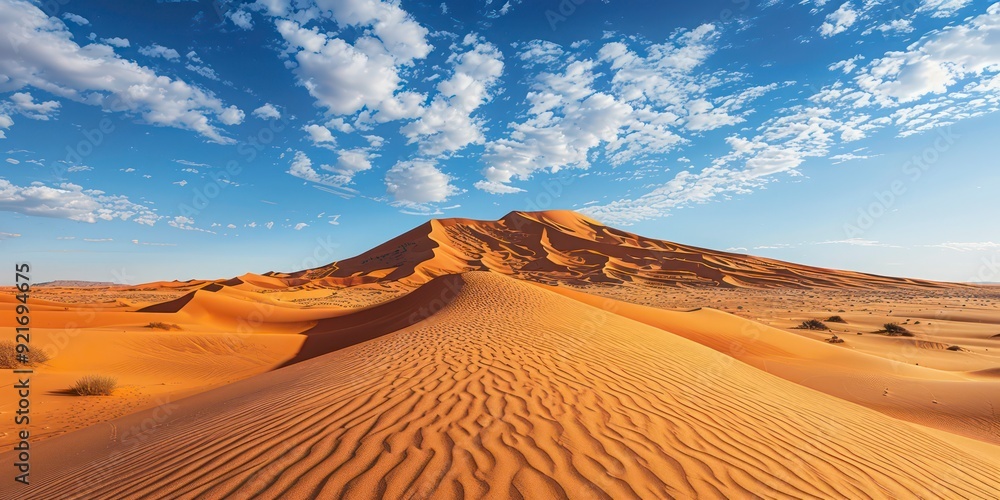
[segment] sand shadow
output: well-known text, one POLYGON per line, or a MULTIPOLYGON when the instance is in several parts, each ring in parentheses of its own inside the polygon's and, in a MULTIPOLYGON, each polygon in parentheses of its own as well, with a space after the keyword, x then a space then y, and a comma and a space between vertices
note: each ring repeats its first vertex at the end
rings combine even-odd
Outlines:
POLYGON ((464 285, 464 281, 460 275, 448 275, 434 279, 406 295, 397 299, 349 314, 320 320, 315 326, 301 333, 307 337, 297 354, 277 368, 284 367, 384 336, 398 331, 430 318, 456 298, 464 285))

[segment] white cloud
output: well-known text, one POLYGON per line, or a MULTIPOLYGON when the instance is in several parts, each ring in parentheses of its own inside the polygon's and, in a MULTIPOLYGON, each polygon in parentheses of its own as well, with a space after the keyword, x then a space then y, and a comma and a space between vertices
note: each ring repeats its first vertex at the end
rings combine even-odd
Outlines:
POLYGON ((207 66, 191 64, 188 64, 184 66, 188 70, 198 74, 206 78, 213 80, 219 80, 219 78, 215 71, 211 68, 207 66))
POLYGON ((245 115, 246 114, 235 106, 231 106, 224 109, 222 113, 218 115, 221 122, 227 125, 237 125, 243 122, 245 115))
POLYGON ((540 170, 557 171, 564 168, 587 168, 601 153, 611 165, 652 161, 655 155, 666 153, 687 140, 679 134, 704 132, 742 122, 749 102, 778 87, 774 84, 747 88, 730 95, 710 91, 727 83, 739 81, 739 75, 702 69, 702 65, 715 51, 720 34, 714 25, 706 24, 693 29, 676 33, 663 43, 647 43, 643 40, 629 39, 609 42, 599 49, 595 61, 548 43, 531 43, 524 46, 523 57, 557 61, 558 71, 544 71, 535 76, 526 100, 529 107, 526 120, 510 125, 509 135, 487 143, 483 158, 488 167, 483 171, 485 179, 475 184, 477 188, 492 193, 511 193, 520 191, 508 185, 515 179, 523 180, 540 170), (601 87, 610 76, 611 89, 601 87))
POLYGON ((5 161, 10 164, 15 165, 21 164, 20 163, 20 161, 16 159, 12 158, 7 158, 5 161))
POLYGON ((109 38, 104 38, 100 40, 109 45, 120 48, 125 48, 130 47, 130 42, 127 38, 114 37, 109 38))
POLYGON ((924 245, 927 247, 949 249, 962 252, 975 251, 991 251, 1000 249, 1000 243, 986 241, 988 242, 947 242, 934 245, 924 245))
POLYGON ((625 224, 663 216, 678 207, 707 202, 721 196, 749 193, 767 184, 777 174, 800 175, 796 169, 808 158, 826 156, 831 146, 848 131, 855 130, 848 125, 832 118, 832 109, 820 107, 793 106, 782 111, 762 124, 757 135, 750 139, 732 135, 726 139, 731 149, 730 153, 715 159, 710 166, 697 173, 687 170, 680 171, 669 181, 638 197, 617 200, 605 205, 585 207, 582 212, 608 223, 625 224))
POLYGON ((17 238, 21 237, 22 235, 18 233, 14 233, 0 232, 0 240, 8 239, 17 238))
MULTIPOLYGON (((889 22, 881 24, 873 28, 885 33, 890 33, 894 32, 899 33, 909 33, 913 31, 912 21, 909 19, 895 19, 889 22)), ((870 32, 866 30, 866 35, 870 32)))
POLYGON ((312 166, 312 161, 303 151, 296 151, 293 160, 287 173, 305 180, 318 183, 322 182, 322 178, 312 166))
POLYGON ((857 67, 858 61, 863 60, 865 56, 859 55, 838 62, 830 65, 828 68, 830 71, 842 70, 843 73, 848 74, 854 71, 857 67))
POLYGON ((371 154, 365 149, 353 149, 351 150, 341 150, 337 152, 338 156, 337 160, 333 165, 323 164, 318 172, 313 166, 312 160, 303 151, 296 151, 287 173, 311 182, 341 189, 340 195, 355 193, 353 190, 346 187, 353 182, 353 178, 357 173, 371 169, 371 154))
POLYGON ((226 12, 226 17, 230 19, 233 23, 236 26, 243 30, 249 30, 253 28, 253 23, 251 14, 247 10, 239 9, 226 12))
POLYGON ((371 169, 370 156, 366 150, 358 149, 352 150, 342 150, 338 152, 338 160, 334 166, 323 165, 323 169, 333 172, 335 176, 332 183, 339 185, 345 185, 351 183, 354 175, 360 172, 371 169))
POLYGON ((214 232, 194 226, 195 221, 189 217, 185 216, 176 216, 166 222, 168 225, 175 228, 185 230, 202 232, 214 234, 214 232))
POLYGON ((134 244, 144 246, 168 246, 172 247, 177 245, 174 243, 163 243, 147 242, 141 241, 137 239, 134 239, 130 241, 134 244))
POLYGON ((1000 69, 1000 4, 995 3, 988 8, 985 14, 972 18, 965 23, 932 33, 903 51, 887 53, 864 68, 855 79, 861 89, 872 94, 876 101, 884 105, 912 102, 930 94, 944 94, 952 87, 969 76, 995 75, 1000 69))
MULTIPOLYGON (((182 159, 175 159, 174 162, 184 165, 192 167, 212 167, 209 164, 196 162, 182 159)), ((197 171, 193 172, 197 174, 197 171)))
POLYGON ((458 188, 451 184, 452 178, 439 170, 432 161, 425 160, 399 161, 386 173, 385 180, 388 194, 392 196, 398 206, 417 207, 432 203, 439 203, 460 192, 458 188))
POLYGON ((281 119, 281 114, 277 108, 270 103, 266 103, 259 107, 252 112, 253 116, 257 117, 261 119, 281 119))
MULTIPOLYGON (((355 130, 353 126, 346 122, 343 118, 338 117, 330 120, 324 125, 327 127, 339 131, 343 133, 350 133, 355 130)), ((374 147, 380 147, 380 145, 376 146, 372 145, 374 147)))
POLYGON ((14 123, 11 117, 0 110, 0 139, 6 139, 5 130, 10 128, 14 123))
POLYGON ((587 168, 590 164, 588 153, 603 142, 612 142, 618 138, 618 132, 627 122, 633 111, 632 107, 608 94, 595 91, 592 86, 595 78, 592 61, 579 61, 569 64, 562 74, 545 73, 541 75, 532 92, 528 94, 530 118, 525 123, 513 124, 510 136, 488 143, 484 159, 488 167, 483 171, 486 181, 477 185, 481 188, 493 186, 510 183, 514 179, 527 179, 533 172, 544 169, 555 171, 567 167, 587 168))
POLYGON ((23 0, 0 2, 0 32, 6 35, 5 43, 0 44, 0 74, 5 77, 0 84, 0 92, 12 92, 28 87, 34 87, 60 97, 98 106, 108 111, 133 113, 149 124, 192 130, 215 142, 230 143, 235 141, 223 136, 211 119, 226 113, 226 108, 216 96, 185 82, 158 75, 152 70, 116 56, 112 47, 102 44, 90 44, 82 47, 72 40, 72 36, 63 23, 50 18, 35 5, 23 0))
POLYGON ((83 165, 75 165, 67 168, 66 171, 70 173, 76 173, 81 172, 92 171, 93 169, 92 167, 83 165))
POLYGON ((845 2, 835 11, 826 16, 826 21, 819 28, 820 34, 825 37, 830 37, 845 31, 853 25, 858 20, 858 13, 853 7, 850 2, 845 2))
POLYGON ((310 138, 314 145, 318 145, 326 143, 336 144, 336 140, 333 136, 329 129, 323 126, 314 124, 303 126, 303 130, 309 134, 310 138))
POLYGON ((903 248, 898 246, 879 242, 878 241, 860 238, 848 238, 848 239, 817 242, 813 244, 822 245, 830 245, 828 244, 857 246, 872 247, 897 248, 903 248))
POLYGON ((437 85, 438 93, 419 118, 403 127, 401 131, 408 139, 408 143, 419 143, 419 151, 422 155, 435 156, 459 150, 473 143, 480 144, 484 142, 481 122, 472 117, 472 113, 490 99, 490 91, 496 84, 503 71, 502 55, 494 45, 487 43, 479 43, 473 36, 467 36, 464 45, 472 45, 471 49, 463 53, 452 55, 453 75, 437 85))
POLYGON ((168 48, 155 43, 149 46, 144 46, 139 48, 139 53, 149 57, 160 57, 174 62, 180 58, 180 54, 174 49, 168 48))
POLYGON ((130 201, 125 196, 109 195, 101 191, 85 189, 72 183, 64 183, 57 186, 48 186, 39 182, 34 182, 27 186, 15 185, 0 177, 0 211, 16 212, 26 215, 67 219, 90 223, 100 220, 129 220, 146 225, 152 225, 161 218, 153 210, 130 201))
POLYGON ((922 0, 920 5, 915 12, 930 12, 932 17, 948 17, 952 16, 960 10, 970 4, 973 0, 922 0))
POLYGON ((13 109, 27 117, 36 120, 48 120, 56 114, 61 106, 59 102, 53 101, 35 102, 33 97, 30 93, 24 92, 19 92, 11 95, 10 100, 13 104, 13 109))
MULTIPOLYGON (((374 114, 373 119, 380 122, 416 117, 424 96, 410 92, 397 92, 401 84, 399 68, 425 57, 432 49, 425 39, 428 32, 397 4, 371 0, 318 1, 316 15, 330 15, 342 28, 354 28, 365 30, 353 43, 315 28, 304 28, 300 22, 287 19, 275 20, 278 31, 286 42, 286 50, 294 56, 294 71, 301 85, 305 87, 318 103, 336 115, 349 115, 365 109, 374 114)), ((311 16, 315 12, 299 12, 300 16, 311 16)))
POLYGON ((62 18, 81 26, 89 25, 91 23, 87 19, 79 15, 67 12, 63 14, 62 18))
POLYGON ((295 225, 294 228, 297 231, 309 226, 309 224, 301 222, 295 225))

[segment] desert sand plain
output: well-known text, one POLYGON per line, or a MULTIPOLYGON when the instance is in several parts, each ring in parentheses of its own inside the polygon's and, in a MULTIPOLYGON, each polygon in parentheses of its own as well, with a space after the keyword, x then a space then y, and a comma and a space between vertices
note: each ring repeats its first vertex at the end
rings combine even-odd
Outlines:
MULTIPOLYGON (((762 497, 831 498, 998 498, 1000 485, 1000 288, 885 277, 805 266, 654 240, 611 228, 572 212, 513 212, 498 221, 434 220, 357 257, 296 273, 249 274, 230 279, 93 287, 59 285, 35 288, 31 296, 33 345, 50 355, 32 377, 32 487, 0 482, 1 498, 393 498, 412 497, 567 498, 762 497), (76 396, 67 389, 88 374, 113 375, 120 383, 113 396, 76 396), (807 320, 822 320, 830 330, 798 329, 807 320), (909 334, 880 333, 886 323, 899 323, 909 334)), ((12 374, 7 376, 0 404, 0 442, 7 451, 14 445, 12 374)), ((14 308, 13 293, 0 297, 5 309, 14 308)), ((4 314, 0 326, 11 328, 14 314, 4 314)))

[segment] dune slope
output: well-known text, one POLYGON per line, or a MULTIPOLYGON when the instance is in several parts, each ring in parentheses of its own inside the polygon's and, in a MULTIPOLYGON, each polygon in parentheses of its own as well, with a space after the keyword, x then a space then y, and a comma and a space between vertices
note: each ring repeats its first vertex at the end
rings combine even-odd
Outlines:
MULTIPOLYGON (((483 497, 581 498, 787 496, 801 497, 989 498, 1000 489, 1000 458, 975 455, 913 425, 781 379, 737 361, 715 371, 716 352, 695 342, 497 274, 470 273, 441 279, 458 281, 453 295, 425 294, 429 317, 402 330, 184 400, 137 438, 127 430, 153 418, 148 411, 39 443, 33 455, 38 485, 34 498, 244 498, 255 495, 266 498, 483 497)), ((13 496, 5 482, 2 498, 13 496)))

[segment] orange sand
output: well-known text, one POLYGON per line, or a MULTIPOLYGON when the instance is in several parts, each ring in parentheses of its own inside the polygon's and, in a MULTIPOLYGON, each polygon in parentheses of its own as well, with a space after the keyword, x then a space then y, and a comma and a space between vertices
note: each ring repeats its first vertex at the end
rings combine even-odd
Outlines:
MULTIPOLYGON (((513 213, 496 222, 455 219, 430 222, 361 256, 299 273, 242 276, 228 280, 154 283, 133 287, 38 289, 32 299, 32 343, 53 355, 32 378, 32 487, 0 481, 0 498, 264 498, 483 497, 579 498, 792 496, 797 497, 994 498, 1000 490, 1000 425, 992 406, 1000 404, 1000 338, 989 333, 1000 321, 996 288, 882 277, 816 268, 684 246, 625 233, 569 212, 513 213), (65 391, 77 377, 92 373, 115 375, 123 386, 111 397, 77 397, 65 391), (793 330, 803 319, 821 319, 839 310, 849 323, 828 323, 833 332, 793 330), (873 332, 888 319, 906 324, 915 337, 887 337, 873 332), (847 340, 840 345, 824 342, 835 332, 847 340)), ((0 443, 8 450, 13 440, 13 376, 0 389, 0 443)), ((15 304, 4 294, 0 304, 7 311, 15 304)), ((4 314, 0 326, 11 327, 13 314, 4 314)))

